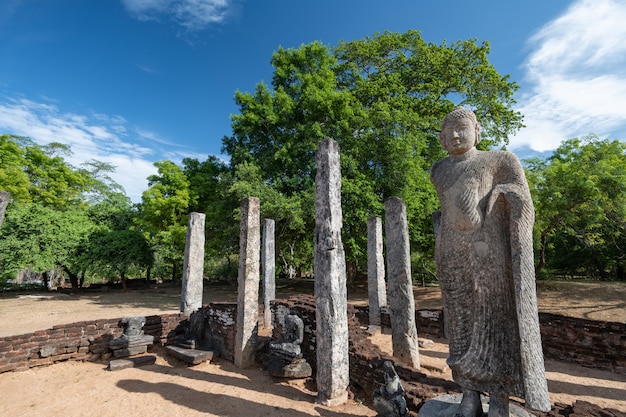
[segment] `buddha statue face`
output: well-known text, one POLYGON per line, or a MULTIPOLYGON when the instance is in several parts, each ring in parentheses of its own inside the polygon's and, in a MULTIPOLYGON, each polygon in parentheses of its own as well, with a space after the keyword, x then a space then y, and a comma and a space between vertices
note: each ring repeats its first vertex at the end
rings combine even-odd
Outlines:
POLYGON ((443 148, 451 155, 461 155, 474 148, 480 142, 480 127, 473 112, 462 107, 458 107, 446 116, 442 124, 442 129, 440 133, 440 141, 443 148))
POLYGON ((477 142, 476 130, 474 122, 468 118, 461 118, 448 122, 445 126, 441 133, 441 142, 443 147, 452 155, 457 155, 464 154, 475 146, 477 142))

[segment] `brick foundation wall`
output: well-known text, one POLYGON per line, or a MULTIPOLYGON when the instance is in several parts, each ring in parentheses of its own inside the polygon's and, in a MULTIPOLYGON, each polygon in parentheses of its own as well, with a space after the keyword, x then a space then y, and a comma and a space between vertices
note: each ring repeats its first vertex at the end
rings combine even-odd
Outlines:
MULTIPOLYGON (((27 334, 0 338, 0 373, 15 370, 22 370, 66 360, 105 360, 110 353, 108 346, 109 341, 120 336, 123 330, 119 319, 105 320, 85 321, 62 325, 27 334)), ((544 354, 548 358, 626 374, 626 323, 606 322, 580 319, 544 313, 539 313, 544 354)), ((189 321, 181 314, 147 316, 144 332, 155 337, 155 344, 168 345, 178 335, 183 334, 193 328, 195 334, 200 335, 199 346, 216 350, 227 360, 233 360, 234 349, 236 310, 236 303, 212 303, 198 310, 189 321)), ((300 316, 304 324, 304 340, 301 346, 305 359, 316 369, 315 312, 315 298, 309 294, 278 301, 272 303, 272 309, 286 309, 300 316)), ((416 322, 420 337, 444 338, 442 310, 416 310, 416 322)), ((358 327, 367 325, 368 317, 367 307, 350 307, 348 314, 350 326, 350 343, 351 355, 358 354, 360 345, 367 344, 364 338, 355 339, 358 327)), ((381 325, 389 327, 389 315, 383 312, 381 325)), ((370 363, 378 356, 369 352, 365 357, 370 363)))
MULTIPOLYGON (((607 370, 618 373, 626 374, 626 323, 597 321, 564 316, 546 313, 539 313, 540 327, 544 357, 597 369, 607 370)), ((443 312, 439 310, 416 310, 416 325, 418 329, 418 335, 437 338, 445 338, 443 322, 443 312)), ((385 327, 390 327, 390 321, 388 312, 383 312, 381 316, 381 324, 385 327)), ((359 317, 363 322, 367 322, 368 315, 367 307, 361 307, 359 317)))
MULTIPOLYGON (((596 321, 544 313, 539 314, 544 357, 618 373, 626 374, 626 323, 596 321)), ((305 340, 302 345, 303 354, 315 370, 316 363, 315 346, 315 301, 313 296, 299 296, 284 300, 277 300, 273 305, 288 307, 302 318, 305 326, 305 340)), ((419 337, 444 338, 443 312, 439 310, 416 310, 415 316, 419 337)), ((358 325, 364 326, 368 324, 368 306, 352 308, 348 315, 357 319, 358 325)), ((383 327, 390 328, 389 312, 382 311, 381 322, 383 327)))
MULTIPOLYGON (((108 360, 111 356, 108 342, 124 334, 120 318, 79 322, 55 326, 49 329, 21 335, 0 338, 0 372, 26 370, 30 368, 67 360, 76 360, 91 361, 108 360)), ((200 347, 215 349, 224 358, 232 360, 234 349, 236 309, 236 303, 212 303, 195 312, 190 320, 182 314, 174 314, 146 316, 146 323, 143 328, 145 334, 154 336, 154 344, 163 346, 172 343, 175 337, 190 331, 190 321, 194 323, 199 335, 201 334, 200 347)))
POLYGON ((622 374, 626 374, 626 323, 597 321, 569 317, 545 313, 539 313, 544 356, 550 358, 565 362, 575 363, 583 366, 611 371, 622 374))
MULTIPOLYGON (((0 373, 8 371, 21 370, 67 360, 99 360, 109 353, 108 345, 109 341, 122 335, 123 328, 120 322, 121 318, 78 322, 54 326, 52 328, 21 335, 0 338, 0 373)), ((185 317, 178 314, 157 316, 147 316, 144 328, 145 333, 155 336, 155 343, 165 344, 185 317)))

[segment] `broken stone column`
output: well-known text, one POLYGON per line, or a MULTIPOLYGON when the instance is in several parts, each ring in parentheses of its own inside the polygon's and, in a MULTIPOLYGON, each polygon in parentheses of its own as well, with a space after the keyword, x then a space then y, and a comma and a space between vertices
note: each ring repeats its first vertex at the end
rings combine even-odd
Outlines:
POLYGON ((402 364, 416 368, 420 368, 418 344, 418 338, 415 320, 415 307, 411 275, 409 238, 405 204, 403 200, 397 197, 390 197, 385 200, 385 227, 390 319, 391 321, 393 356, 402 364))
POLYGON ((369 323, 371 332, 375 332, 380 329, 381 321, 380 307, 387 306, 387 301, 383 252, 382 219, 375 217, 370 217, 367 222, 368 236, 367 234, 368 278, 369 314, 369 323))
POLYGON ((347 306, 346 274, 345 257, 341 239, 342 218, 341 197, 341 179, 339 149, 338 143, 331 139, 326 139, 319 142, 316 158, 317 167, 316 184, 316 220, 314 242, 314 266, 316 309, 317 377, 317 402, 329 406, 339 405, 347 402, 349 377, 347 306))
POLYGON ((260 276, 260 203, 257 197, 248 197, 241 200, 240 247, 238 277, 237 323, 235 341, 234 364, 240 368, 247 368, 253 366, 255 362, 255 350, 258 338, 258 292, 260 276))
POLYGON ((262 257, 263 294, 264 312, 264 324, 267 329, 272 325, 270 302, 275 299, 275 221, 272 219, 265 219, 264 222, 263 236, 262 257))
POLYGON ((203 287, 204 250, 205 238, 205 214, 193 212, 189 214, 184 259, 183 274, 180 311, 188 317, 195 311, 202 307, 203 287))
POLYGON ((8 206, 10 195, 10 193, 5 191, 0 191, 0 226, 2 225, 4 218, 6 207, 8 206))

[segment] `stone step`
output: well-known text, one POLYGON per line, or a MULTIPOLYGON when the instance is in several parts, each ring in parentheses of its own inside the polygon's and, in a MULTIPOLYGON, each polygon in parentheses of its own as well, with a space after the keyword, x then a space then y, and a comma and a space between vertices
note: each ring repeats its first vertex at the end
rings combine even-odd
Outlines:
POLYGON ((107 369, 112 371, 149 365, 154 364, 156 360, 156 356, 152 355, 141 356, 132 358, 111 360, 107 369))
POLYGON ((213 351, 209 351, 196 349, 188 349, 177 346, 166 346, 166 352, 170 354, 176 358, 190 365, 196 365, 208 361, 212 360, 214 353, 213 351))

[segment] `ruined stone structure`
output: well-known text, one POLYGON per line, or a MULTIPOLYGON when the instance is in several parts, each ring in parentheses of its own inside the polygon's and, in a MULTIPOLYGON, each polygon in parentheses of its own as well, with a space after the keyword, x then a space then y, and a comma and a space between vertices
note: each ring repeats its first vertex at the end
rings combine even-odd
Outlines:
POLYGON ((264 321, 265 327, 271 326, 272 322, 271 308, 270 304, 275 298, 275 221, 272 219, 265 219, 264 222, 261 259, 263 283, 263 294, 264 316, 264 321))
POLYGON ((463 389, 463 396, 458 415, 475 416, 481 411, 479 392, 488 392, 490 397, 489 416, 509 416, 508 395, 525 398, 528 407, 542 411, 550 409, 542 352, 536 299, 532 239, 534 212, 531 197, 521 164, 513 154, 503 151, 481 152, 474 147, 480 141, 480 127, 473 112, 460 106, 445 117, 439 140, 450 156, 432 166, 431 177, 441 203, 441 215, 435 215, 436 253, 437 270, 443 298, 445 325, 450 348, 449 364, 455 380, 463 389))
POLYGON ((287 378, 306 378, 312 375, 312 368, 304 358, 300 346, 304 338, 304 325, 302 319, 296 315, 292 314, 278 316, 273 329, 275 339, 269 343, 269 356, 267 367, 269 374, 273 376, 287 378))
POLYGON ((380 316, 380 308, 387 305, 387 292, 385 280, 385 273, 383 251, 383 243, 382 220, 376 217, 372 217, 368 219, 367 226, 368 233, 367 237, 368 275, 369 318, 370 331, 375 332, 381 326, 380 316))
POLYGON ((241 368, 247 368, 253 366, 255 362, 255 350, 258 338, 258 294, 260 275, 260 200, 255 197, 248 197, 241 200, 240 248, 238 278, 237 326, 234 360, 235 365, 241 368))
POLYGON ((113 351, 113 355, 117 358, 124 357, 146 353, 148 345, 152 344, 154 340, 154 336, 144 334, 143 326, 146 324, 146 318, 142 316, 134 316, 132 317, 126 317, 122 318, 121 323, 125 326, 123 335, 118 338, 114 339, 109 342, 109 348, 113 351))
POLYGON ((317 372, 318 402, 325 405, 339 405, 345 403, 348 397, 347 389, 349 381, 347 298, 345 257, 341 237, 342 219, 341 196, 341 176, 338 144, 331 138, 319 142, 316 158, 317 167, 316 182, 316 219, 314 243, 315 256, 314 265, 316 306, 317 372))
POLYGON ((405 202, 397 197, 391 197, 385 200, 385 223, 387 264, 389 299, 389 310, 391 319, 393 356, 402 364, 416 368, 420 367, 417 329, 415 323, 415 306, 410 265, 410 250, 405 202))
POLYGON ((202 307, 203 287, 204 251, 205 237, 205 214, 193 212, 189 214, 187 235, 184 256, 184 261, 180 311, 188 317, 195 311, 202 307))
POLYGON ((373 405, 378 413, 376 417, 408 417, 408 413, 407 404, 405 396, 406 394, 399 377, 391 361, 386 361, 383 363, 384 379, 384 384, 375 391, 373 397, 373 405))

